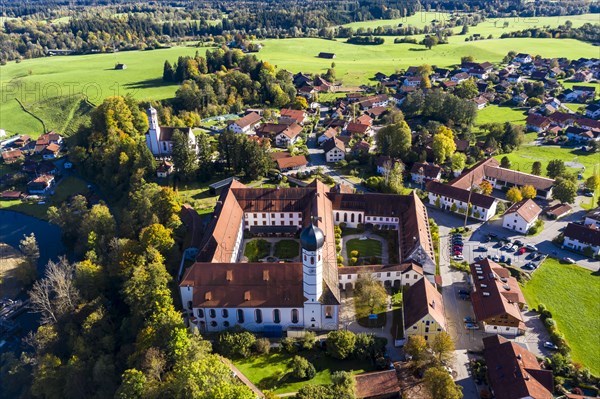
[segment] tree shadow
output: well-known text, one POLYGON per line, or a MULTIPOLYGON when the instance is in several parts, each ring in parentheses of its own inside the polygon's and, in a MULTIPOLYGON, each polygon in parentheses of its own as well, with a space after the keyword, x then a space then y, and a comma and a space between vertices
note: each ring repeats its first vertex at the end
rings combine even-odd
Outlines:
POLYGON ((123 86, 129 89, 138 89, 151 88, 165 86, 169 86, 173 84, 172 82, 166 82, 161 78, 153 78, 155 79, 150 79, 134 82, 124 84, 123 86))
POLYGON ((418 52, 427 51, 430 49, 424 48, 411 48, 413 47, 409 48, 409 51, 414 51, 418 52))

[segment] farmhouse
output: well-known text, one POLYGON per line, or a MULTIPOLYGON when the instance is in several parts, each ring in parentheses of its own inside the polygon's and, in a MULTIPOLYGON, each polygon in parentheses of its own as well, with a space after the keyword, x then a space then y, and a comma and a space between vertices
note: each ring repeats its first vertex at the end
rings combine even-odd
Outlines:
POLYGON ((173 144, 172 137, 174 132, 178 130, 187 136, 190 147, 197 152, 198 150, 195 136, 193 133, 191 128, 171 127, 165 127, 159 126, 157 112, 155 108, 151 107, 147 109, 147 114, 149 125, 149 129, 145 136, 146 138, 146 143, 151 152, 155 157, 162 156, 171 156, 173 144))
POLYGON ((53 187, 55 183, 55 179, 53 175, 48 174, 44 174, 37 177, 33 180, 27 184, 27 190, 29 194, 36 195, 44 195, 53 187))
POLYGON ((331 163, 337 162, 345 159, 346 151, 344 143, 336 137, 327 140, 323 143, 322 147, 325 154, 326 162, 331 163))
POLYGON ((2 159, 5 164, 11 164, 17 162, 18 160, 23 158, 23 154, 21 150, 19 149, 14 149, 10 150, 4 151, 2 153, 2 159))
POLYGON ((546 117, 532 113, 527 116, 526 121, 526 128, 528 131, 541 132, 545 130, 550 126, 551 120, 546 117))
POLYGON ((600 229, 595 224, 581 225, 573 223, 569 223, 563 232, 564 238, 563 246, 580 252, 591 251, 591 255, 600 255, 600 229))
POLYGON ((513 59, 514 62, 517 62, 523 64, 527 64, 532 62, 533 60, 532 56, 528 54, 522 53, 518 53, 513 59))
POLYGON ((416 183, 421 184, 431 180, 440 180, 442 172, 442 168, 434 164, 415 162, 411 168, 410 172, 411 174, 411 180, 416 183))
POLYGON ((277 146, 282 147, 286 147, 293 144, 297 142, 300 136, 299 135, 303 128, 295 122, 289 125, 282 125, 286 127, 275 137, 275 142, 277 146))
POLYGON ((433 284, 426 279, 421 279, 407 289, 404 295, 404 316, 405 336, 419 335, 428 341, 440 332, 446 331, 447 326, 442 295, 438 291, 433 284))
POLYGON ((253 331, 284 331, 291 327, 319 330, 334 330, 338 328, 338 315, 340 300, 338 267, 336 257, 334 226, 352 214, 352 219, 359 223, 368 223, 371 217, 393 218, 397 220, 386 224, 398 231, 400 262, 418 262, 423 268, 425 274, 432 276, 435 271, 435 262, 426 209, 415 194, 405 196, 378 194, 357 195, 332 192, 330 188, 317 180, 303 188, 281 188, 275 189, 249 188, 234 179, 220 195, 213 215, 198 246, 196 262, 186 270, 179 286, 181 297, 190 326, 203 332, 218 331, 237 325, 253 331), (241 263, 245 247, 253 238, 243 238, 257 234, 262 236, 294 238, 298 231, 301 251, 295 261, 284 263, 274 261, 241 263))
POLYGON ((525 327, 521 311, 525 304, 525 300, 517 280, 510 276, 510 272, 498 264, 488 259, 484 259, 470 265, 471 274, 470 281, 472 287, 471 298, 476 319, 483 324, 485 332, 512 335, 518 335, 524 333, 525 327))
POLYGON ((22 147, 26 145, 31 141, 31 137, 28 135, 22 135, 13 142, 13 144, 17 147, 22 147))
POLYGON ((338 131, 334 128, 330 127, 320 136, 319 135, 318 141, 319 145, 321 145, 326 141, 335 137, 338 135, 338 131))
POLYGON ((254 128, 259 124, 262 118, 258 113, 254 112, 250 112, 250 113, 232 123, 229 128, 232 132, 240 134, 249 134, 253 133, 254 128))
POLYGON ((172 162, 165 160, 163 160, 157 168, 157 177, 162 178, 166 178, 173 172, 174 166, 172 162))
POLYGON ((507 210, 503 216, 503 227, 509 229, 525 234, 533 227, 542 211, 542 210, 532 199, 525 199, 514 204, 507 210))
POLYGON ((277 164, 277 168, 281 171, 297 170, 306 166, 308 162, 304 155, 300 155, 292 156, 286 152, 279 152, 277 153, 272 153, 272 156, 277 164), (276 157, 275 154, 282 154, 276 157))
POLYGON ((281 109, 280 113, 279 122, 282 123, 289 124, 296 123, 302 125, 306 120, 306 112, 302 110, 286 109, 281 109))
POLYGON ((533 398, 538 399, 552 399, 554 383, 552 371, 542 369, 536 356, 517 343, 498 335, 483 338, 484 350, 484 358, 486 363, 488 380, 495 399, 533 398))
POLYGON ((450 185, 431 180, 425 185, 428 192, 429 203, 444 210, 448 210, 464 214, 468 207, 467 203, 471 204, 471 210, 470 214, 473 218, 484 221, 488 220, 496 214, 496 209, 498 201, 493 197, 450 185))
POLYGON ((584 225, 589 226, 595 226, 595 227, 600 229, 600 208, 596 208, 588 213, 585 218, 584 223, 584 225))

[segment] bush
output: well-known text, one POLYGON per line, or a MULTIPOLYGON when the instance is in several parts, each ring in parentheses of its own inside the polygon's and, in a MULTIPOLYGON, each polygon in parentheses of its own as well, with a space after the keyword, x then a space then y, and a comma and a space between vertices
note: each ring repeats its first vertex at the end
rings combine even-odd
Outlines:
POLYGON ((247 357, 251 354, 251 350, 257 338, 250 332, 242 330, 227 330, 219 334, 216 341, 218 352, 227 357, 233 358, 240 357, 247 357))
POLYGON ((298 348, 296 344, 296 340, 294 338, 288 337, 284 337, 280 342, 281 348, 286 352, 291 354, 297 352, 298 348))
POLYGON ((552 318, 552 313, 548 310, 546 309, 540 312, 540 318, 543 320, 550 318, 552 318))
POLYGON ((302 349, 307 350, 311 350, 315 345, 317 341, 317 337, 315 333, 311 331, 308 331, 301 340, 301 343, 302 349))
POLYGON ((353 250, 352 252, 351 250, 350 256, 354 258, 357 258, 359 255, 359 251, 355 250, 353 250))
POLYGON ((351 257, 349 261, 350 265, 357 265, 358 263, 358 258, 356 257, 351 257))
POLYGON ((292 376, 298 379, 312 379, 316 374, 316 369, 306 358, 296 355, 290 362, 290 366, 292 370, 291 372, 292 376))
POLYGON ((548 318, 544 320, 544 324, 545 326, 548 330, 552 330, 556 328, 556 323, 553 318, 548 318))
POLYGON ((255 347, 255 351, 260 354, 268 354, 270 351, 270 343, 269 339, 265 338, 261 338, 256 340, 254 347, 255 347))

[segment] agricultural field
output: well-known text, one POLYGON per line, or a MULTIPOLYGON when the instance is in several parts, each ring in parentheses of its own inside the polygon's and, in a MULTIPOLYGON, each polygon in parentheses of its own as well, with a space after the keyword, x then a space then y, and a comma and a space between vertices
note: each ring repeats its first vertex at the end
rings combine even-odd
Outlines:
POLYGON ((600 293, 600 279, 598 273, 573 265, 560 264, 557 260, 548 258, 543 264, 533 275, 531 280, 523 286, 523 292, 530 308, 536 308, 542 302, 552 314, 558 329, 564 336, 572 351, 571 355, 574 361, 584 364, 595 375, 600 375, 600 346, 589 344, 598 341, 597 332, 600 328, 600 320, 598 316, 600 312, 600 303, 597 298, 600 293))
POLYGON ((591 57, 598 57, 598 48, 590 44, 571 39, 526 39, 522 38, 485 40, 472 42, 459 41, 444 45, 438 45, 427 51, 423 46, 408 43, 394 44, 394 37, 385 37, 385 43, 377 46, 365 46, 348 44, 343 40, 330 40, 311 38, 283 39, 271 39, 262 41, 264 48, 258 53, 258 57, 269 62, 279 68, 283 68, 293 72, 302 71, 316 73, 323 73, 335 62, 336 78, 343 81, 344 85, 357 85, 369 82, 376 72, 391 73, 412 65, 420 65, 425 63, 438 66, 449 66, 458 64, 462 56, 472 55, 480 61, 500 62, 507 53, 512 50, 519 52, 531 52, 547 57, 566 57, 570 58, 591 57), (318 52, 331 52, 337 54, 334 60, 317 58, 318 52))
MULTIPOLYGON (((486 36, 492 34, 499 37, 502 33, 535 27, 548 26, 554 27, 564 23, 565 21, 570 20, 575 28, 587 23, 599 23, 600 21, 598 14, 583 14, 579 15, 554 17, 535 17, 523 18, 519 17, 497 18, 490 18, 475 27, 469 27, 469 34, 478 33, 486 36), (503 26, 506 21, 509 25, 505 29, 503 26)), ((355 29, 364 28, 363 29, 389 26, 396 27, 400 24, 408 25, 418 27, 429 25, 435 20, 442 22, 450 19, 450 14, 446 12, 419 12, 412 16, 396 19, 387 19, 356 22, 342 25, 346 27, 351 27, 355 29)), ((454 33, 459 33, 463 27, 456 27, 454 33)))

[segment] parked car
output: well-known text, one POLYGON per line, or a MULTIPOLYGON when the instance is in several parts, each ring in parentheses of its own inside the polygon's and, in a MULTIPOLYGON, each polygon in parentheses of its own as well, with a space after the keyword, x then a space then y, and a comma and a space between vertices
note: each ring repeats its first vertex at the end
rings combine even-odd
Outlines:
POLYGON ((494 239, 498 237, 498 235, 494 233, 488 233, 488 237, 491 239, 494 239))
POLYGON ((564 263, 571 264, 575 264, 576 262, 575 260, 569 257, 563 257, 562 260, 564 263))
POLYGON ((522 266, 521 268, 524 270, 531 271, 535 269, 531 263, 529 263, 527 264, 522 266))
POLYGON ((523 242, 520 240, 516 240, 515 239, 514 244, 519 246, 523 246, 523 242))
POLYGON ((511 248, 510 247, 511 251, 517 252, 516 251, 518 250, 519 246, 515 244, 513 244, 511 248))
POLYGON ((484 246, 480 246, 476 249, 479 251, 483 252, 487 252, 488 250, 488 248, 484 246))
POLYGON ((461 289, 459 291, 459 295, 463 295, 470 296, 470 292, 469 290, 461 289))
POLYGON ((458 250, 462 251, 463 247, 463 245, 455 245, 453 246, 453 250, 456 250, 454 251, 458 250))
POLYGON ((474 323, 465 323, 465 328, 471 330, 478 330, 480 328, 478 324, 474 323))
POLYGON ((477 261, 485 259, 486 258, 482 255, 480 254, 474 259, 477 261))
POLYGON ((492 260, 496 262, 500 261, 500 259, 498 255, 494 255, 492 258, 492 260))
POLYGON ((552 350, 557 350, 559 349, 558 346, 549 341, 545 341, 543 345, 544 347, 552 350))
POLYGON ((510 250, 512 247, 512 245, 509 241, 507 244, 502 247, 502 249, 506 250, 510 250))
POLYGON ((461 300, 468 301, 470 300, 470 296, 464 295, 459 295, 459 297, 461 300))
POLYGON ((453 255, 457 256, 458 255, 462 255, 462 251, 458 250, 454 250, 453 255))
POLYGON ((464 316, 464 322, 467 323, 476 323, 476 320, 474 318, 470 316, 466 316, 465 318, 464 316))
POLYGON ((510 266, 512 264, 512 260, 511 258, 507 258, 505 263, 510 266))
POLYGON ((526 251, 526 249, 527 248, 523 247, 519 249, 518 252, 519 255, 523 255, 526 251))
POLYGON ((464 258, 462 254, 458 255, 455 255, 451 258, 454 260, 460 261, 464 260, 464 258))
POLYGON ((589 191, 586 191, 584 194, 584 196, 589 197, 594 197, 594 193, 589 191))
POLYGON ((532 251, 538 251, 538 249, 535 245, 531 244, 527 244, 526 243, 525 248, 532 251))
POLYGON ((490 241, 490 240, 489 236, 484 236, 484 237, 481 241, 482 243, 486 243, 490 241))
POLYGON ((500 258, 500 262, 504 262, 506 261, 506 257, 505 255, 501 255, 500 258))

